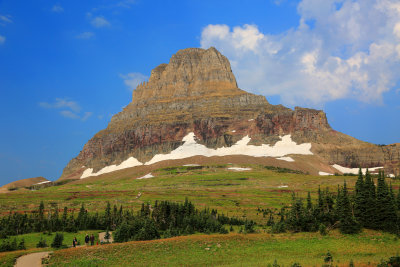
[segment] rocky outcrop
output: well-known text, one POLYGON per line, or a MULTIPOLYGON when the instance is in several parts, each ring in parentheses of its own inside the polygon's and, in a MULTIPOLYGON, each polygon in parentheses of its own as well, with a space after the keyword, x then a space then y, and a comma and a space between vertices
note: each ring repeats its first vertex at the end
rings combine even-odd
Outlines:
POLYGON ((345 166, 379 166, 399 161, 400 157, 399 146, 389 147, 381 147, 360 141, 331 129, 323 111, 296 107, 293 111, 281 105, 270 105, 265 97, 248 93, 238 88, 228 60, 214 48, 206 49, 190 48, 179 51, 172 56, 168 64, 161 64, 152 71, 149 81, 141 84, 133 91, 132 102, 112 118, 107 128, 96 134, 83 148, 79 155, 68 163, 61 178, 78 178, 86 168, 93 168, 94 172, 106 166, 120 163, 130 157, 134 157, 142 162, 149 161, 155 154, 168 153, 182 144, 182 139, 188 132, 194 132, 200 143, 212 148, 230 146, 248 134, 251 138, 251 143, 255 145, 264 144, 273 144, 279 140, 279 136, 291 134, 293 140, 299 143, 312 142, 312 152, 332 164, 336 163, 345 166))

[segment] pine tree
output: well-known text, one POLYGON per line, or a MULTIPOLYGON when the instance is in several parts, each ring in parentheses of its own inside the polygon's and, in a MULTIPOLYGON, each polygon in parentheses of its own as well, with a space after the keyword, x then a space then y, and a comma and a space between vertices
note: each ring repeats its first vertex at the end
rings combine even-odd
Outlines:
POLYGON ((357 233, 360 231, 360 227, 353 216, 352 212, 351 205, 348 194, 346 181, 345 181, 338 200, 339 203, 338 208, 340 209, 338 214, 339 216, 340 227, 340 231, 345 234, 352 234, 357 233))
POLYGON ((374 182, 367 168, 365 176, 365 191, 366 207, 365 216, 364 227, 372 229, 376 229, 377 227, 376 214, 376 191, 375 187, 374 182))
POLYGON ((355 191, 354 212, 354 216, 361 225, 365 225, 366 223, 366 213, 367 205, 366 194, 365 192, 366 190, 362 173, 361 168, 359 170, 358 178, 355 185, 355 191))
POLYGON ((312 207, 312 202, 310 192, 308 192, 307 199, 307 211, 310 212, 312 211, 313 205, 312 207))
POLYGON ((104 216, 104 220, 105 228, 109 228, 111 225, 112 220, 111 215, 111 207, 110 202, 107 202, 107 204, 104 216))

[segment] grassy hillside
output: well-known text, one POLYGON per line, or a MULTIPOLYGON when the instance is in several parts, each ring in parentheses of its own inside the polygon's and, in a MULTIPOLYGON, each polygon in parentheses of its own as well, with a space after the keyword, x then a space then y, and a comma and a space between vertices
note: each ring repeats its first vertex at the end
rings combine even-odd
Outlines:
POLYGON ((356 266, 376 266, 380 261, 394 255, 399 252, 399 241, 393 235, 367 231, 361 234, 353 236, 346 236, 333 232, 328 236, 322 237, 316 233, 283 234, 273 235, 263 233, 243 235, 239 234, 186 236, 160 240, 123 243, 80 249, 73 249, 56 251, 51 258, 49 266, 185 266, 272 266, 275 260, 282 266, 290 266, 296 262, 304 266, 320 266, 324 264, 324 259, 328 250, 333 256, 335 266, 348 266, 352 259, 356 266))
MULTIPOLYGON (((280 208, 283 204, 288 204, 293 191, 303 197, 309 191, 313 194, 318 190, 318 186, 331 188, 334 193, 338 184, 342 184, 345 178, 351 188, 354 184, 357 177, 327 176, 316 176, 293 173, 284 169, 278 169, 272 170, 259 165, 252 165, 240 166, 251 168, 251 171, 235 171, 227 169, 234 165, 210 165, 200 169, 192 169, 193 167, 180 167, 159 169, 151 173, 156 177, 145 179, 135 179, 148 173, 133 173, 128 171, 80 180, 61 185, 35 191, 19 190, 4 194, 0 194, 0 213, 5 214, 11 210, 23 212, 36 209, 42 199, 46 205, 46 209, 57 204, 60 209, 65 206, 78 210, 82 202, 89 211, 103 211, 107 201, 117 205, 137 209, 144 202, 159 200, 183 201, 187 196, 198 208, 205 207, 215 208, 219 211, 232 216, 243 216, 263 223, 262 216, 257 215, 257 208, 280 208)), ((398 182, 393 184, 397 188, 398 182)))
MULTIPOLYGON (((345 179, 351 191, 357 178, 353 176, 315 176, 280 168, 273 168, 260 165, 227 165, 183 166, 164 168, 152 171, 153 178, 137 179, 147 174, 128 170, 71 182, 34 191, 18 190, 0 195, 0 211, 4 216, 11 210, 22 212, 37 209, 40 201, 44 201, 46 209, 57 206, 61 209, 66 206, 77 211, 83 202, 89 212, 105 210, 106 202, 138 210, 142 203, 164 200, 182 202, 187 198, 199 208, 206 207, 217 209, 219 213, 255 220, 259 224, 264 225, 268 219, 258 212, 257 208, 279 208, 290 203, 292 192, 304 197, 310 191, 315 201, 318 187, 329 187, 332 192, 336 192, 337 185, 342 185, 345 179), (252 169, 245 171, 233 171, 229 167, 244 167, 252 169)), ((381 260, 400 253, 399 242, 396 236, 389 234, 367 230, 358 235, 350 236, 341 235, 336 230, 323 237, 319 233, 277 234, 273 235, 268 233, 268 228, 258 227, 256 234, 238 234, 237 230, 227 235, 193 235, 159 240, 105 245, 87 248, 59 250, 54 253, 50 261, 50 266, 109 266, 136 265, 140 266, 173 265, 223 265, 232 266, 273 264, 275 258, 280 265, 289 266, 297 261, 304 266, 321 266, 328 250, 333 254, 336 266, 348 266, 351 259, 359 266, 375 266, 381 260)), ((0 258, 12 262, 12 255, 20 255, 16 252, 0 254, 0 258)), ((30 234, 25 236, 28 245, 31 237, 36 240, 40 234, 30 234)), ((392 184, 396 192, 399 185, 398 180, 393 180, 392 184)))

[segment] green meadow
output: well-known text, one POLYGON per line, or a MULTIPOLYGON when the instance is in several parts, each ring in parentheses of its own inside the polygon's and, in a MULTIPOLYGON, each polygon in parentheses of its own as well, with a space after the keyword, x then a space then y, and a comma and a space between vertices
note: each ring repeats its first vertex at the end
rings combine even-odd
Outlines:
MULTIPOLYGON (((135 179, 148 173, 135 173, 130 170, 121 171, 97 177, 74 181, 61 185, 44 188, 35 191, 21 189, 0 195, 0 213, 5 217, 10 211, 21 212, 29 212, 38 208, 40 201, 45 202, 45 209, 57 207, 61 210, 66 206, 77 213, 83 202, 89 212, 103 212, 108 201, 113 205, 122 206, 126 209, 138 210, 143 203, 165 200, 182 202, 187 198, 199 208, 213 208, 224 214, 253 220, 258 223, 256 234, 239 234, 237 229, 232 233, 225 235, 194 235, 149 241, 140 241, 75 249, 63 249, 55 251, 50 259, 49 266, 115 266, 132 265, 139 266, 180 265, 201 266, 208 265, 231 266, 272 266, 275 260, 281 266, 291 266, 296 262, 304 266, 321 266, 328 250, 332 253, 335 266, 348 266, 351 260, 358 266, 376 266, 381 260, 400 254, 400 242, 395 235, 374 231, 366 230, 356 235, 342 235, 336 230, 330 231, 327 236, 322 236, 318 233, 293 233, 271 234, 269 228, 264 226, 268 220, 257 209, 277 209, 290 204, 293 193, 304 198, 310 191, 315 204, 318 188, 328 188, 335 194, 338 185, 342 185, 345 179, 350 190, 354 188, 357 176, 316 176, 295 172, 285 169, 273 168, 257 165, 238 165, 234 167, 249 167, 250 171, 238 171, 228 170, 232 165, 208 165, 200 168, 184 167, 180 166, 160 169, 152 172, 153 178, 135 179)), ((51 244, 52 237, 40 233, 21 235, 17 239, 24 238, 28 249, 34 248, 41 235, 51 244)), ((4 253, 0 253, 0 262, 10 262, 25 251, 4 253)), ((95 234, 99 231, 84 231, 76 234, 65 234, 64 239, 69 246, 74 235, 82 242, 84 233, 95 234)), ((397 193, 399 182, 393 179, 392 184, 397 193)))

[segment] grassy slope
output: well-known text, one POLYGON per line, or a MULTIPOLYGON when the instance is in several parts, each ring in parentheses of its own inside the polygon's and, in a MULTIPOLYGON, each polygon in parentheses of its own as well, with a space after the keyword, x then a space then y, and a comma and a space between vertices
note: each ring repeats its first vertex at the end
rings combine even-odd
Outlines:
POLYGON ((333 254, 335 266, 347 266, 352 259, 357 266, 375 266, 382 259, 399 253, 398 242, 392 235, 373 232, 367 232, 353 236, 343 236, 335 232, 323 237, 316 233, 285 234, 273 235, 263 233, 243 235, 238 234, 220 235, 205 235, 180 237, 162 240, 135 242, 108 245, 92 248, 61 250, 54 253, 50 261, 50 266, 162 266, 166 265, 171 266, 187 265, 192 266, 265 266, 273 263, 276 258, 280 265, 289 266, 295 262, 300 263, 304 266, 321 266, 328 250, 333 254))
MULTIPOLYGON (((18 191, 6 194, 0 194, 0 212, 5 213, 10 210, 28 211, 37 208, 42 199, 48 208, 50 203, 55 203, 61 208, 65 206, 79 210, 82 201, 90 211, 104 211, 107 199, 113 204, 122 205, 126 208, 138 209, 142 202, 161 200, 183 201, 187 197, 198 207, 216 208, 220 212, 256 220, 259 224, 267 221, 257 212, 257 208, 279 208, 290 201, 292 190, 303 197, 310 190, 314 197, 319 185, 323 188, 329 186, 332 192, 346 179, 350 187, 354 186, 356 177, 327 176, 316 176, 301 174, 280 173, 266 169, 255 164, 241 167, 253 167, 252 171, 240 172, 228 171, 226 167, 216 166, 198 170, 187 170, 183 168, 153 171, 154 178, 138 180, 136 178, 148 173, 133 173, 125 171, 47 188, 36 191, 18 191), (285 184, 289 188, 279 188, 285 184), (141 197, 136 198, 140 191, 141 197)), ((272 263, 275 258, 280 262, 287 264, 298 261, 306 265, 320 265, 328 249, 332 251, 336 258, 347 265, 351 258, 359 262, 377 262, 381 259, 397 254, 399 242, 392 235, 370 232, 355 236, 342 236, 336 233, 322 239, 318 233, 310 234, 287 234, 271 236, 262 232, 256 235, 194 236, 146 242, 137 242, 126 244, 117 244, 94 249, 64 250, 56 252, 50 262, 55 263, 68 262, 67 266, 94 263, 104 264, 98 259, 104 259, 106 264, 115 266, 124 264, 124 261, 137 263, 142 265, 171 263, 177 265, 189 264, 194 265, 216 264, 227 265, 243 265, 248 262, 255 265, 272 263), (208 243, 213 244, 209 250, 205 250, 208 243), (216 245, 220 242, 221 248, 216 245)), ((394 188, 398 188, 398 181, 393 181, 394 188)))
POLYGON ((137 209, 143 202, 161 200, 183 201, 187 197, 199 207, 206 207, 215 208, 230 215, 245 216, 263 223, 263 218, 257 215, 256 211, 257 207, 279 208, 290 201, 292 190, 301 195, 305 195, 307 191, 316 192, 319 184, 323 188, 328 185, 334 193, 338 184, 342 184, 345 178, 350 186, 354 185, 356 177, 326 176, 316 176, 301 174, 280 173, 265 169, 260 166, 253 165, 253 171, 239 172, 229 171, 224 168, 209 168, 201 170, 193 170, 184 172, 157 171, 152 173, 157 177, 149 179, 137 180, 135 179, 147 173, 135 174, 120 172, 116 178, 111 175, 87 179, 60 186, 51 187, 36 191, 18 191, 6 194, 0 194, 0 212, 4 214, 11 210, 28 211, 37 208, 41 200, 47 203, 57 203, 60 208, 66 206, 78 210, 82 202, 91 211, 104 211, 107 199, 118 206, 122 203, 123 207, 137 209), (288 188, 278 188, 282 185, 288 185, 288 188), (136 198, 140 191, 142 197, 136 198))

